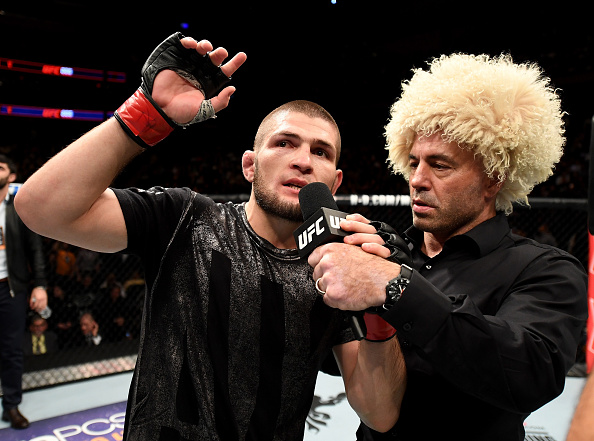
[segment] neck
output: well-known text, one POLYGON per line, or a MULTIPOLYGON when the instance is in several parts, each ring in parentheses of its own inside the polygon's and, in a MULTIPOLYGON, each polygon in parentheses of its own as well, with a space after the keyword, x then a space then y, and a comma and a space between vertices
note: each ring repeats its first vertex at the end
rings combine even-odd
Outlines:
POLYGON ((252 194, 245 208, 248 222, 256 234, 270 242, 275 247, 281 249, 292 249, 296 248, 296 243, 293 234, 294 230, 299 226, 299 222, 294 222, 271 215, 263 210, 256 202, 252 194))

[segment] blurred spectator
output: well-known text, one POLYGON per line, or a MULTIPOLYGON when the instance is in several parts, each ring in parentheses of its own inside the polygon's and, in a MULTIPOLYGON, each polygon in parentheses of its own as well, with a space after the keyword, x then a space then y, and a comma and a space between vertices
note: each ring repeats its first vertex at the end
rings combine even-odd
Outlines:
POLYGON ((91 347, 99 345, 102 341, 102 336, 100 332, 99 325, 91 312, 84 312, 81 316, 79 320, 80 328, 82 334, 86 345, 91 347))
POLYGON ((122 297, 126 297, 126 292, 122 283, 118 279, 114 272, 110 272, 106 277, 104 281, 99 285, 99 291, 102 293, 109 293, 112 287, 117 286, 119 287, 121 291, 120 293, 122 297))
POLYGON ((63 284, 73 279, 76 273, 76 256, 72 250, 70 245, 66 243, 58 241, 54 243, 53 250, 53 259, 55 278, 55 282, 63 284))
POLYGON ((90 273, 84 273, 79 276, 80 280, 74 285, 72 298, 79 311, 83 311, 87 309, 91 308, 97 296, 98 288, 95 277, 90 273))
POLYGON ((130 308, 130 317, 129 330, 133 338, 134 338, 140 335, 141 321, 144 302, 146 285, 145 284, 145 280, 140 274, 140 270, 135 270, 131 275, 124 283, 124 289, 126 293, 126 297, 130 308))
POLYGON ((98 275, 101 268, 101 257, 100 253, 90 250, 82 248, 79 248, 76 253, 76 264, 77 270, 81 273, 88 273, 94 275, 98 275))
POLYGON ((111 283, 105 291, 102 290, 100 295, 97 300, 94 307, 95 315, 100 320, 103 325, 102 335, 106 342, 116 342, 131 338, 130 329, 130 305, 126 298, 122 297, 122 287, 120 283, 111 283))
POLYGON ((123 287, 124 291, 128 294, 128 291, 134 291, 136 287, 141 287, 143 292, 145 285, 145 280, 140 274, 140 270, 134 270, 128 279, 124 281, 123 287))
POLYGON ((77 330, 78 314, 77 308, 67 291, 59 284, 55 284, 51 289, 51 294, 49 298, 49 305, 52 310, 52 314, 49 320, 50 327, 56 334, 58 338, 58 345, 60 349, 67 348, 74 346, 78 332, 77 330))
POLYGON ((543 223, 539 225, 537 232, 533 235, 535 240, 543 244, 551 245, 556 247, 558 246, 557 241, 553 234, 551 232, 549 227, 547 223, 543 223))
POLYGON ((29 329, 25 334, 23 342, 23 350, 25 356, 36 355, 41 355, 54 352, 58 350, 58 337, 53 331, 49 330, 47 321, 38 314, 34 314, 30 320, 29 329))

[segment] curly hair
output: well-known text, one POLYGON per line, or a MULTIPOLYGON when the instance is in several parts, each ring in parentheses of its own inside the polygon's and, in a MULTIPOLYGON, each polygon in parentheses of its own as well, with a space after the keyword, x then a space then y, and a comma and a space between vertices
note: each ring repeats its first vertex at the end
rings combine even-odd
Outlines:
POLYGON ((402 82, 402 95, 392 106, 390 120, 385 127, 386 147, 389 153, 388 161, 393 172, 409 179, 409 154, 416 135, 427 136, 440 132, 446 142, 455 142, 462 148, 470 149, 482 157, 487 175, 503 183, 497 196, 496 209, 509 215, 513 210, 513 201, 528 205, 528 195, 534 187, 552 175, 555 164, 560 160, 565 142, 563 116, 557 91, 550 86, 550 79, 544 76, 540 67, 532 63, 516 64, 508 54, 496 56, 457 54, 431 59, 428 71, 414 68, 411 80, 402 82))

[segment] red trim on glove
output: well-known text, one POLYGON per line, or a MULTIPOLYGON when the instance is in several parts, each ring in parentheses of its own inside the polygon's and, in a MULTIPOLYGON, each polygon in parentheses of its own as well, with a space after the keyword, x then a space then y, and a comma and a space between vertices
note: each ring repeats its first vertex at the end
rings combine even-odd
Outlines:
POLYGON ((168 136, 174 129, 146 96, 142 92, 140 87, 131 97, 118 108, 117 114, 121 123, 125 124, 129 131, 141 140, 148 146, 153 146, 168 136))
POLYGON ((376 342, 386 341, 390 339, 396 335, 396 329, 393 327, 380 316, 376 314, 366 312, 363 316, 365 323, 367 329, 365 339, 369 341, 378 341, 376 342))

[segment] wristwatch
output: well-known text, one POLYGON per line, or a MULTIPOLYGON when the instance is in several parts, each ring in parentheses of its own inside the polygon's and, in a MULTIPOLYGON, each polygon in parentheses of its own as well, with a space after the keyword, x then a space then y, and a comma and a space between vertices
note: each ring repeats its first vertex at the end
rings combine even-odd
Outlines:
POLYGON ((389 281, 386 286, 386 299, 382 309, 386 310, 390 310, 400 299, 403 293, 409 284, 413 272, 412 268, 402 263, 400 274, 395 278, 389 281))

